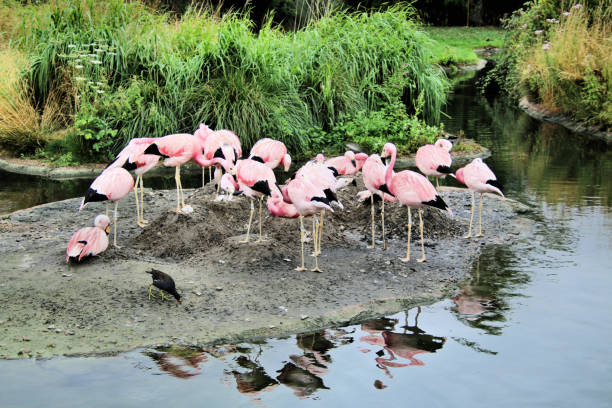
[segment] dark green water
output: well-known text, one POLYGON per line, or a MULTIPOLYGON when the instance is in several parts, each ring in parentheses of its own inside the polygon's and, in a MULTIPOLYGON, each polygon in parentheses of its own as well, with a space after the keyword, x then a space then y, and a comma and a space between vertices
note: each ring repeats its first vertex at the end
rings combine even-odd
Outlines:
MULTIPOLYGON (((610 201, 612 194, 612 155, 604 143, 585 139, 556 126, 537 122, 498 101, 488 101, 476 95, 470 82, 459 84, 449 107, 446 128, 453 133, 463 128, 467 135, 490 147, 494 155, 486 161, 502 181, 506 195, 535 207, 536 235, 515 245, 488 247, 471 268, 471 276, 455 298, 355 325, 260 342, 200 350, 137 350, 114 357, 62 358, 0 362, 2 407, 143 406, 302 406, 371 406, 375 405, 447 407, 451 405, 481 407, 549 406, 554 407, 612 407, 612 350, 608 342, 612 335, 612 219, 610 201)), ((58 198, 47 192, 34 194, 42 200, 58 198)), ((49 183, 44 180, 34 188, 40 190, 49 183)))

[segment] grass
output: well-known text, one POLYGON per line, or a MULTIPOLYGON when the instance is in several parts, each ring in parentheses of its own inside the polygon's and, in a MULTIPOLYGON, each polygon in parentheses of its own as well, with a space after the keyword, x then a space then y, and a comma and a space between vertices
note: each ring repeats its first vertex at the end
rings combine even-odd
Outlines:
POLYGON ((246 151, 259 138, 267 136, 284 141, 290 150, 305 154, 318 148, 310 134, 334 134, 334 144, 341 145, 350 135, 336 133, 338 125, 362 116, 368 117, 387 106, 402 103, 406 111, 413 112, 414 119, 438 124, 441 107, 445 102, 449 85, 443 73, 432 64, 428 39, 415 22, 413 10, 407 6, 396 6, 382 12, 360 13, 337 12, 310 22, 298 31, 287 32, 267 21, 256 33, 247 13, 218 14, 217 10, 205 8, 191 9, 179 19, 147 8, 138 2, 78 0, 60 0, 23 8, 10 44, 31 58, 25 79, 32 105, 38 108, 59 100, 58 118, 70 117, 64 146, 71 151, 74 160, 107 160, 131 138, 194 131, 202 121, 213 128, 230 128, 238 134, 246 151))
POLYGON ((533 44, 524 51, 519 63, 519 84, 539 102, 550 109, 558 110, 578 120, 590 124, 612 128, 612 23, 604 15, 602 6, 592 11, 582 7, 570 7, 566 14, 560 14, 556 23, 551 23, 546 33, 541 34, 533 44))
POLYGON ((424 27, 424 30, 432 39, 431 51, 433 55, 432 62, 447 66, 450 65, 467 65, 476 64, 480 58, 474 51, 474 49, 482 49, 486 47, 493 47, 498 48, 503 46, 503 30, 496 27, 430 27, 424 27))

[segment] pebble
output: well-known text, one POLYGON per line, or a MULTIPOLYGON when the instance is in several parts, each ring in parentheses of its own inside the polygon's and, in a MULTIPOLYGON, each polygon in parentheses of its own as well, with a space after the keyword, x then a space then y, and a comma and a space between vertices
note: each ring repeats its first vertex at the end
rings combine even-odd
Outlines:
POLYGON ((300 316, 301 320, 309 319, 308 318, 310 317, 307 315, 302 315, 300 316))
POLYGON ((56 344, 55 343, 51 343, 46 346, 48 348, 55 348, 56 346, 56 344))
POLYGON ((285 313, 289 312, 288 311, 288 309, 287 308, 283 306, 279 306, 279 309, 285 313))
POLYGON ((273 325, 271 325, 267 327, 270 329, 273 329, 277 327, 273 325))
POLYGON ((226 261, 222 260, 217 261, 221 264, 225 264, 225 262, 226 261))
POLYGON ((21 350, 16 354, 20 355, 24 355, 28 354, 28 355, 32 353, 30 349, 24 349, 22 350, 21 350))
POLYGON ((192 292, 197 296, 201 296, 201 292, 195 291, 192 292))
POLYGON ((62 277, 70 277, 73 275, 71 274, 64 273, 63 272, 62 277))
POLYGON ((69 330, 65 332, 67 333, 65 334, 69 335, 73 335, 76 333, 73 331, 69 330))
POLYGON ((284 261, 289 262, 291 262, 291 259, 287 258, 284 258, 284 261))
POLYGON ((60 333, 64 330, 60 329, 55 329, 55 332, 59 334, 60 333))
POLYGON ((224 289, 221 287, 216 287, 215 290, 217 291, 221 291, 224 289))
POLYGON ((50 325, 46 328, 49 330, 51 330, 55 329, 55 326, 54 325, 50 325))

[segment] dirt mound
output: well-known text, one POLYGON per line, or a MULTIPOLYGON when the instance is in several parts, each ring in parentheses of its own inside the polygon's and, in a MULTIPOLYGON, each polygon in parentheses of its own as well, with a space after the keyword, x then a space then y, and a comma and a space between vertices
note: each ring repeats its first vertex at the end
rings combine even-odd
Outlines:
MULTIPOLYGON (((253 200, 255 210, 251 227, 250 246, 239 242, 245 239, 250 212, 250 200, 244 196, 234 196, 231 200, 215 201, 214 185, 208 185, 193 192, 189 200, 197 208, 193 214, 187 215, 170 212, 163 213, 138 235, 134 239, 134 246, 160 258, 186 259, 205 258, 214 255, 243 259, 282 258, 290 251, 294 251, 299 241, 299 219, 275 218, 268 212, 265 199, 262 204, 262 223, 263 241, 259 242, 259 200, 253 200)), ((357 193, 365 189, 361 180, 357 180, 357 186, 350 185, 339 191, 338 196, 345 208, 325 213, 322 246, 348 246, 356 240, 367 241, 371 240, 370 207, 369 199, 365 203, 357 201, 357 193)), ((446 213, 434 208, 425 208, 423 214, 425 239, 438 239, 461 235, 462 230, 460 224, 446 213)), ((407 239, 407 208, 396 203, 385 203, 385 230, 387 239, 407 239)), ((376 239, 380 239, 381 229, 380 214, 381 202, 375 204, 375 217, 376 239)), ((418 213, 413 209, 413 239, 419 239, 418 213)), ((310 242, 313 218, 309 217, 303 221, 307 232, 306 239, 310 242)))

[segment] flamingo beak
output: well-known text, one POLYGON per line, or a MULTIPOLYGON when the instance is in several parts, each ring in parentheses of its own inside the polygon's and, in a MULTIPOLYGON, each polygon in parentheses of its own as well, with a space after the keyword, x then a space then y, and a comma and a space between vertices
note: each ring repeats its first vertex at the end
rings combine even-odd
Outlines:
POLYGON ((106 227, 105 230, 104 230, 107 235, 110 234, 111 229, 110 226, 110 225, 106 227))

